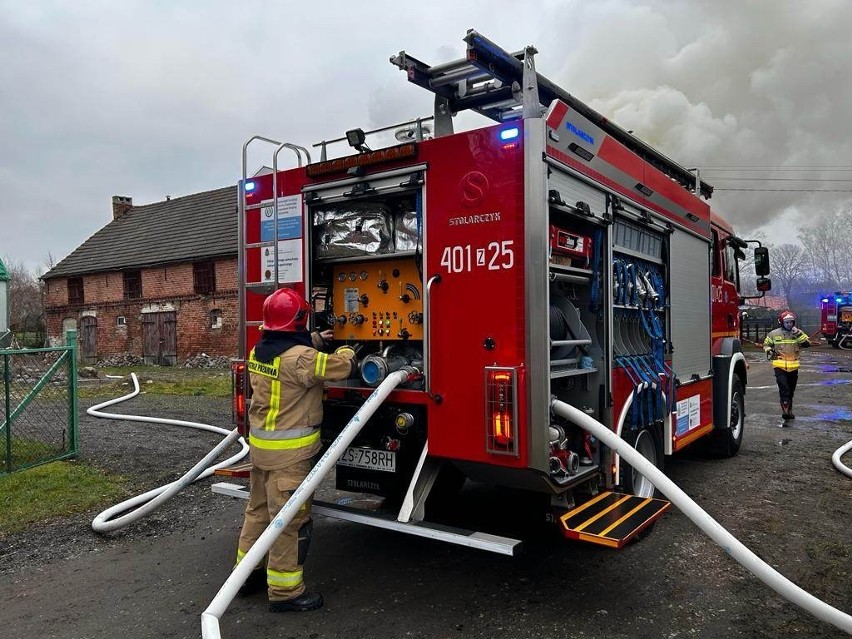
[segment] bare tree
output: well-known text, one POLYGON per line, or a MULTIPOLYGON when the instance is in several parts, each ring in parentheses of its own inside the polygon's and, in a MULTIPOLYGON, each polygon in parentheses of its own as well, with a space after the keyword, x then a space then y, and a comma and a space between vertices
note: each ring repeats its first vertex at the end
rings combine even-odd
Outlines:
POLYGON ((771 264, 773 284, 776 284, 784 296, 787 304, 791 303, 791 294, 796 284, 807 275, 808 256, 802 246, 791 244, 783 244, 771 247, 771 264))
POLYGON ((9 293, 10 329, 13 333, 27 334, 27 339, 21 340, 31 345, 42 345, 44 333, 44 315, 41 285, 36 275, 28 269, 22 261, 2 258, 9 276, 9 293))
POLYGON ((845 208, 824 216, 810 226, 799 228, 799 237, 803 244, 807 258, 815 272, 816 279, 830 283, 832 288, 847 289, 852 281, 852 262, 849 258, 849 247, 852 236, 852 204, 845 208))

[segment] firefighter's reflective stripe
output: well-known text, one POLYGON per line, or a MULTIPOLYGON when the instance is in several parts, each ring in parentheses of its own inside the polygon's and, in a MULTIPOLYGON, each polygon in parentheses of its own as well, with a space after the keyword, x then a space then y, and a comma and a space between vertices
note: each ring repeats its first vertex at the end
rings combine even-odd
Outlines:
POLYGON ((786 336, 778 328, 767 335, 764 341, 764 349, 768 352, 774 349, 777 353, 777 357, 772 359, 772 367, 788 371, 793 371, 798 370, 800 366, 799 357, 800 346, 809 346, 809 340, 807 334, 801 331, 794 337, 791 333, 786 336))
POLYGON ((328 356, 326 353, 318 352, 314 372, 316 377, 321 378, 325 376, 326 369, 327 365, 328 356))
POLYGON ((270 450, 291 450, 310 446, 316 443, 320 438, 320 430, 318 429, 306 429, 275 431, 271 431, 256 429, 252 429, 249 435, 249 441, 250 445, 261 449, 270 450), (310 434, 303 434, 308 431, 310 434))
POLYGON ((269 406, 264 421, 263 429, 269 431, 274 431, 280 407, 281 393, 281 383, 277 378, 270 381, 270 391, 269 406))
POLYGON ((791 360, 775 359, 771 361, 774 368, 780 368, 786 371, 790 371, 799 369, 800 365, 799 360, 791 360))
POLYGON ((245 556, 246 552, 241 551, 238 547, 237 552, 236 565, 240 565, 239 564, 245 556))
POLYGON ((303 580, 303 572, 301 569, 296 571, 288 572, 277 571, 267 568, 267 581, 268 585, 291 589, 295 588, 302 584, 303 580))
POLYGON ((273 379, 277 379, 280 371, 280 357, 276 357, 270 362, 261 362, 256 359, 254 349, 252 349, 247 364, 248 371, 273 379))

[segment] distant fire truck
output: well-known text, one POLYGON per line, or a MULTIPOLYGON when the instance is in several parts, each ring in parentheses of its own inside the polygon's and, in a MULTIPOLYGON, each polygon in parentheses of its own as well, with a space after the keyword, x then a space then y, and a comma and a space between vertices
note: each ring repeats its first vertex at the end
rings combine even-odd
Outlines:
MULTIPOLYGON (((239 206, 240 358, 234 365, 237 420, 244 421, 247 385, 244 361, 261 331, 263 300, 276 287, 292 287, 313 303, 316 328, 333 328, 335 341, 356 347, 361 378, 327 385, 323 439, 331 442, 379 382, 405 365, 423 372, 421 378, 394 390, 336 464, 337 489, 385 497, 379 511, 328 503, 315 504, 318 513, 509 554, 517 548, 517 540, 435 524, 429 514, 465 479, 545 497, 551 517, 567 537, 619 548, 655 520, 669 506, 646 480, 578 426, 550 413, 551 396, 573 405, 611 428, 660 468, 665 457, 703 439, 727 456, 736 454, 743 438, 747 371, 739 339, 739 264, 748 245, 705 202, 713 187, 535 72, 533 47, 511 54, 474 31, 469 31, 465 58, 432 67, 402 51, 390 59, 411 82, 435 93, 435 116, 367 133, 353 128, 342 138, 321 143, 319 162, 303 147, 256 136, 245 144, 239 206), (274 145, 271 175, 247 176, 247 148, 257 141, 274 145), (453 116, 469 108, 497 122, 475 130, 453 132, 453 116), (398 145, 372 149, 366 140, 395 129, 398 145), (300 166, 279 171, 280 151, 295 151, 300 166), (328 147, 345 142, 356 152, 330 160, 328 147)), ((759 291, 770 289, 767 249, 754 248, 759 291)))
POLYGON ((852 349, 852 340, 849 335, 852 331, 852 292, 843 292, 839 291, 822 298, 820 303, 821 311, 821 332, 825 340, 835 348, 852 349))

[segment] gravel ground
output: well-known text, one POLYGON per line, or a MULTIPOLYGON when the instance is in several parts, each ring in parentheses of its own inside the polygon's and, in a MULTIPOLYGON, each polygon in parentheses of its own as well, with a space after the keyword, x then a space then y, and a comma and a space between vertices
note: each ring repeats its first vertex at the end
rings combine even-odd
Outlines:
MULTIPOLYGON (((105 399, 80 400, 79 439, 79 461, 128 477, 128 498, 175 480, 207 454, 222 439, 219 435, 190 428, 91 417, 84 411, 105 399)), ((147 517, 116 532, 100 535, 93 533, 89 525, 98 512, 90 512, 31 527, 24 533, 0 539, 0 575, 37 568, 54 561, 128 545, 139 539, 168 535, 191 527, 200 519, 205 519, 222 508, 224 500, 211 497, 209 485, 212 479, 205 479, 187 488, 147 517)), ((145 415, 205 423, 230 430, 230 400, 218 398, 139 394, 136 398, 105 408, 104 412, 145 415)), ((240 449, 235 445, 226 452, 229 457, 240 449)))
MULTIPOLYGON (((843 633, 786 602, 736 564, 675 508, 666 514, 647 538, 618 552, 543 535, 540 526, 524 529, 509 500, 489 501, 469 489, 461 497, 468 513, 478 508, 483 517, 528 539, 523 556, 510 558, 318 517, 307 573, 308 585, 323 590, 327 604, 322 611, 301 616, 266 614, 263 594, 233 601, 222 621, 223 636, 258 637, 471 639, 718 637, 835 639, 843 633)), ((244 502, 210 494, 210 480, 202 480, 145 519, 113 534, 97 535, 89 527, 96 512, 43 524, 0 540, 0 624, 10 636, 86 639, 199 637, 199 617, 228 575, 244 502)), ((796 399, 798 420, 782 425, 773 375, 760 354, 751 353, 745 439, 739 456, 724 461, 687 452, 667 461, 667 474, 715 518, 767 562, 809 592, 848 613, 852 612, 852 481, 833 469, 829 455, 852 437, 852 353, 816 348, 806 355, 796 399)), ((128 476, 134 494, 176 478, 216 445, 217 436, 182 428, 83 417, 80 421, 81 459, 128 476)), ((229 428, 229 401, 221 399, 145 395, 107 410, 200 421, 229 428)))

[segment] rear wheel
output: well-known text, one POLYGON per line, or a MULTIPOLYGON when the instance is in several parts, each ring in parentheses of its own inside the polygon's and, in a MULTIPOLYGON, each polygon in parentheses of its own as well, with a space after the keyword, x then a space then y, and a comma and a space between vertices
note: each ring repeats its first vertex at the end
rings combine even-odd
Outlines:
MULTIPOLYGON (((652 426, 625 432, 622 438, 657 468, 662 470, 664 466, 661 440, 658 427, 652 426)), ((656 494, 656 489, 649 479, 643 476, 621 458, 620 463, 620 482, 625 492, 645 498, 652 497, 656 494)))

